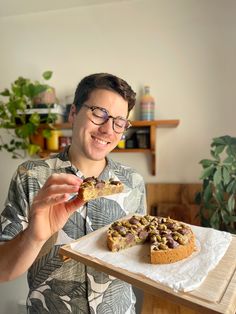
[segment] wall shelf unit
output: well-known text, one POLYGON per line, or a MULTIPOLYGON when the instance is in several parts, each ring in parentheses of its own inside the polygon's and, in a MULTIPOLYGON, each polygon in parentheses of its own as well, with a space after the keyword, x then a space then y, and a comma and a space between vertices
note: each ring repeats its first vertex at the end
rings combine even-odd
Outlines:
MULTIPOLYGON (((131 121, 132 126, 131 127, 132 130, 143 128, 148 129, 149 139, 149 144, 148 148, 116 148, 111 152, 122 153, 146 153, 151 154, 151 171, 152 175, 156 175, 156 128, 173 128, 178 126, 180 122, 180 121, 176 119, 174 120, 153 120, 149 121, 143 120, 139 120, 131 121)), ((62 124, 57 124, 53 126, 55 127, 53 128, 62 130, 65 129, 71 129, 71 126, 72 127, 70 123, 60 123, 62 124)), ((44 157, 48 155, 51 151, 44 150, 40 153, 40 157, 44 157)), ((43 125, 40 127, 43 129, 48 127, 49 126, 43 125)))
POLYGON ((166 127, 167 128, 171 128, 176 127, 179 125, 180 121, 176 119, 174 120, 153 120, 149 121, 143 120, 132 121, 132 128, 136 128, 138 129, 144 127, 149 129, 149 141, 150 143, 149 148, 131 148, 119 149, 117 148, 113 150, 113 152, 134 153, 147 153, 151 154, 151 171, 152 175, 156 175, 156 128, 160 127, 162 128, 166 127))

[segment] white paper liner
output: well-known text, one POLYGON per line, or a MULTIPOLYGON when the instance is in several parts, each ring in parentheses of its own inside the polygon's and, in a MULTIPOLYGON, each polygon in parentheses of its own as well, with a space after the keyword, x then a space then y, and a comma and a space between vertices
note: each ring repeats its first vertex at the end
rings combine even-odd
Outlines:
POLYGON ((209 228, 198 227, 191 225, 191 226, 196 238, 196 246, 197 250, 189 257, 179 262, 169 264, 155 265, 150 264, 150 254, 149 252, 150 244, 138 245, 115 253, 108 250, 106 242, 106 230, 93 236, 82 238, 77 242, 71 244, 71 248, 75 251, 91 256, 117 267, 127 270, 134 273, 139 273, 155 281, 157 281, 177 291, 191 291, 200 286, 207 276, 210 271, 217 265, 229 247, 232 237, 230 233, 224 232, 209 228))

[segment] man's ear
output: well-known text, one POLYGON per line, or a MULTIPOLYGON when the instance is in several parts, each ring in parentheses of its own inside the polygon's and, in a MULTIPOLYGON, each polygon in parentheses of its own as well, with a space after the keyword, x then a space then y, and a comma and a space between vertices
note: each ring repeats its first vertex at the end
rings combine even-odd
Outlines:
POLYGON ((72 124, 73 124, 75 117, 77 113, 77 110, 75 105, 73 103, 70 108, 70 111, 68 117, 68 122, 72 124))

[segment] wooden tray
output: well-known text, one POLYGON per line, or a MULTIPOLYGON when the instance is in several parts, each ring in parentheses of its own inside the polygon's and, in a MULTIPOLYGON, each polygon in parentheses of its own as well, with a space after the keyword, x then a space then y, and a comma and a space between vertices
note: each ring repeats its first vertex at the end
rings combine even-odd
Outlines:
MULTIPOLYGON (((189 292, 176 292, 170 288, 156 281, 152 280, 141 274, 134 273, 110 264, 99 259, 72 249, 70 244, 63 246, 60 250, 60 254, 64 259, 71 258, 77 261, 125 281, 137 287, 150 294, 162 297, 170 301, 187 307, 205 314, 210 313, 215 313, 236 314, 236 236, 233 235, 233 238, 229 247, 226 253, 219 263, 208 275, 200 287, 193 291, 189 292)), ((104 234, 104 240, 107 227, 104 227, 75 241, 76 244, 89 238, 104 234)))

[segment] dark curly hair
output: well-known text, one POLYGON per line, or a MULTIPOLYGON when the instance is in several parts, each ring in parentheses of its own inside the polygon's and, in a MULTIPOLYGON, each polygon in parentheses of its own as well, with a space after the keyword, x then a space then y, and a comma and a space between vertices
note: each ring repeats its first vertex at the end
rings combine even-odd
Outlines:
POLYGON ((128 102, 128 114, 135 105, 136 98, 136 94, 127 82, 120 78, 111 74, 105 73, 97 73, 85 77, 80 81, 75 92, 74 100, 74 104, 79 111, 82 106, 87 100, 92 92, 97 89, 103 89, 116 92, 121 96, 128 102))

